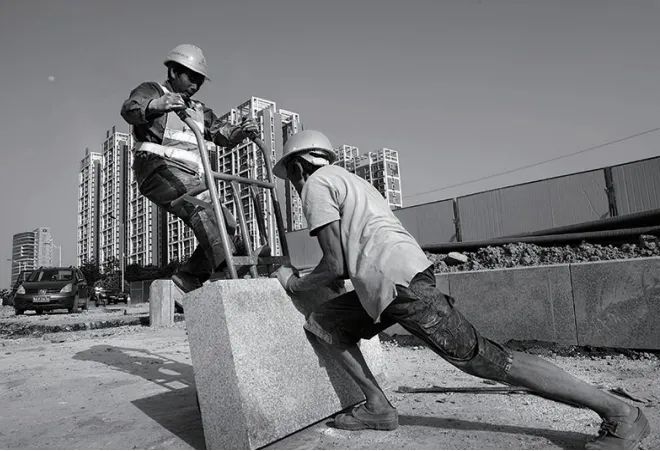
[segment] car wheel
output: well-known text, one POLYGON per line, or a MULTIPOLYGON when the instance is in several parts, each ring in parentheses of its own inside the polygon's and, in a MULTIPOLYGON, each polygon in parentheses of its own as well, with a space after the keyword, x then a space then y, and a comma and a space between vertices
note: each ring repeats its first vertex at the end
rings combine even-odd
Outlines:
POLYGON ((15 309, 15 314, 18 315, 22 315, 24 312, 24 310, 22 309, 15 309))
POLYGON ((43 310, 42 308, 39 308, 35 309, 35 311, 37 315, 41 315, 43 314, 43 310))

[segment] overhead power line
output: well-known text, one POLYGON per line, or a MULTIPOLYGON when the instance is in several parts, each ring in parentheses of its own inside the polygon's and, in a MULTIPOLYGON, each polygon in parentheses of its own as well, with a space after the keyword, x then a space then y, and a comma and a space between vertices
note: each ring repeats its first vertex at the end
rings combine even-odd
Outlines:
POLYGON ((545 160, 496 173, 470 180, 444 186, 430 190, 403 196, 406 198, 414 197, 426 194, 442 191, 447 189, 461 186, 485 180, 499 176, 534 167, 551 162, 583 153, 595 150, 644 135, 660 131, 660 127, 656 127, 621 138, 583 149, 567 154, 562 155, 545 160))

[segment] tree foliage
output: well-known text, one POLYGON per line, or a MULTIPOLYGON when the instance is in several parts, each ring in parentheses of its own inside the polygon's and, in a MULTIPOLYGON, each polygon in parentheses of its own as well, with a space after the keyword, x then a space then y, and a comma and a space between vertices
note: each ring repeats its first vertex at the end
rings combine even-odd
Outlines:
POLYGON ((96 282, 102 278, 102 275, 98 263, 91 261, 86 261, 81 264, 79 268, 83 274, 89 286, 93 286, 96 282))
POLYGON ((149 265, 131 264, 126 267, 125 274, 126 280, 133 281, 160 279, 170 278, 178 269, 180 264, 176 259, 165 266, 161 267, 154 265, 149 265))

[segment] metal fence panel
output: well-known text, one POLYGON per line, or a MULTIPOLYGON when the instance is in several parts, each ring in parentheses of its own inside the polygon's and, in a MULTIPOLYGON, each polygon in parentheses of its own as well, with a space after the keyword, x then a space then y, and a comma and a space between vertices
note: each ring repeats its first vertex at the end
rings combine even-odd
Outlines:
POLYGON ((598 170, 508 187, 457 198, 462 241, 482 240, 511 235, 605 218, 609 216, 609 207, 607 198, 604 171, 598 170))
POLYGON ((142 281, 136 281, 130 282, 130 288, 131 304, 144 303, 149 301, 149 289, 151 284, 154 280, 146 280, 142 281))
POLYGON ((393 211, 406 230, 408 230, 421 246, 433 244, 457 241, 454 219, 453 199, 441 201, 415 206, 398 209, 393 211))
POLYGON ((612 167, 612 176, 615 196, 618 213, 620 215, 635 213, 660 208, 660 157, 645 160, 612 167))

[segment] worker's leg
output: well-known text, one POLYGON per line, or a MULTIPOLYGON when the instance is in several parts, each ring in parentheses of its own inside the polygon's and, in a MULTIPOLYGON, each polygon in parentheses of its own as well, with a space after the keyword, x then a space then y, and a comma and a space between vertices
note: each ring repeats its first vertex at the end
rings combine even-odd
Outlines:
MULTIPOLYGON (((630 429, 629 437, 638 437, 642 434, 646 420, 639 410, 608 393, 571 375, 560 368, 536 356, 511 351, 500 345, 481 336, 453 305, 453 300, 435 288, 435 278, 430 270, 415 277, 408 288, 399 288, 399 296, 382 314, 397 320, 405 328, 428 343, 435 352, 460 369, 476 376, 528 388, 540 396, 560 402, 587 407, 595 411, 607 421, 622 424, 617 431, 618 435, 627 435, 622 431, 630 429)), ((614 446, 624 446, 622 442, 615 442, 614 446)))
POLYGON ((344 345, 331 345, 323 343, 327 350, 333 357, 337 359, 347 372, 353 379, 365 395, 367 408, 374 411, 388 410, 393 408, 384 394, 377 381, 367 364, 361 351, 356 343, 344 345))
POLYGON ((588 407, 604 417, 629 415, 632 411, 630 406, 614 396, 580 380, 555 365, 536 356, 518 352, 513 352, 481 336, 467 319, 454 307, 451 299, 435 288, 435 278, 431 272, 424 277, 416 277, 408 288, 411 294, 405 302, 400 299, 384 312, 389 315, 395 315, 397 320, 407 329, 431 345, 436 352, 461 369, 476 376, 525 387, 546 398, 570 404, 588 407), (414 303, 422 308, 410 307, 414 303))
MULTIPOLYGON (((176 206, 171 205, 173 201, 192 189, 200 186, 204 182, 195 174, 173 165, 166 165, 159 168, 140 184, 140 190, 142 194, 153 202, 181 219, 192 228, 199 245, 188 262, 182 265, 182 272, 198 278, 202 281, 207 279, 211 272, 224 262, 225 257, 220 234, 212 207, 204 207, 185 202, 176 206)), ((236 222, 227 209, 223 208, 228 233, 230 237, 235 233, 236 222)), ((233 252, 233 242, 230 240, 229 245, 233 252)))
POLYGON ((365 395, 366 403, 349 414, 342 414, 335 418, 335 426, 347 429, 364 429, 368 428, 392 430, 398 426, 398 418, 395 410, 389 402, 367 364, 357 344, 361 338, 371 337, 391 324, 374 325, 373 321, 362 307, 354 290, 329 301, 323 304, 310 315, 305 325, 305 330, 318 338, 331 356, 339 362, 365 395))

